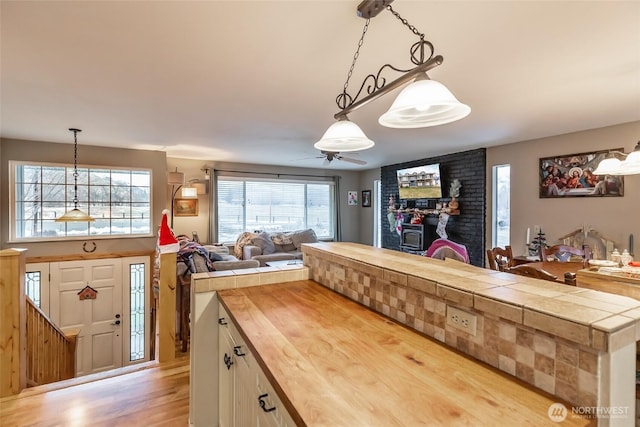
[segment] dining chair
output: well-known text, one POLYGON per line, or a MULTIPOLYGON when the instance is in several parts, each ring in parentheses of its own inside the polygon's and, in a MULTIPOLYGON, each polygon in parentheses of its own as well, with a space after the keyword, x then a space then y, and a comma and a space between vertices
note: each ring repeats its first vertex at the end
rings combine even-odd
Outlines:
POLYGON ((504 249, 499 247, 495 247, 487 250, 488 263, 490 269, 498 271, 503 271, 507 268, 513 267, 515 265, 513 257, 512 250, 511 246, 507 245, 504 249))
POLYGON ((554 275, 542 269, 537 268, 526 264, 522 264, 503 270, 507 272, 523 276, 541 279, 551 281, 557 282, 557 276, 554 275))
POLYGON ((541 247, 541 259, 545 261, 551 256, 555 256, 558 260, 563 261, 568 261, 572 255, 579 256, 584 258, 585 252, 581 249, 570 246, 559 244, 560 245, 555 245, 548 248, 541 247))

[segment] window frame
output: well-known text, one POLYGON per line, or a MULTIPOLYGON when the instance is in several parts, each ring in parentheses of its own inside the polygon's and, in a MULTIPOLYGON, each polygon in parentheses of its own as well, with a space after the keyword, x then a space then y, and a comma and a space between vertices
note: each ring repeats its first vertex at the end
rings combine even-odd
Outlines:
MULTIPOLYGON (((137 238, 154 236, 153 215, 153 170, 149 168, 139 168, 92 165, 77 165, 78 169, 87 169, 89 174, 94 170, 104 171, 108 170, 111 175, 114 171, 139 172, 148 172, 149 186, 149 195, 148 202, 149 206, 148 219, 149 233, 141 233, 91 234, 89 224, 89 233, 81 235, 68 235, 65 229, 65 235, 51 236, 19 237, 17 224, 18 218, 17 185, 17 169, 21 166, 30 166, 43 168, 50 167, 66 168, 66 175, 75 168, 73 164, 63 163, 15 160, 9 160, 8 164, 9 186, 9 243, 53 242, 77 240, 96 240, 137 238)), ((73 198, 68 196, 66 187, 72 184, 65 179, 65 184, 56 184, 64 186, 65 199, 63 203, 66 211, 73 203, 73 198)), ((91 192, 91 185, 89 181, 86 188, 91 192)), ((110 210, 114 207, 110 200, 108 204, 110 210)), ((80 205, 80 209, 87 210, 87 206, 80 205)), ((109 188, 117 187, 110 183, 109 188)))
POLYGON ((308 185, 326 185, 330 188, 329 201, 330 205, 329 222, 331 225, 331 236, 318 235, 319 239, 324 240, 335 240, 337 233, 337 210, 336 206, 337 200, 336 196, 337 186, 334 177, 300 177, 293 175, 290 177, 284 178, 274 174, 272 178, 252 174, 232 173, 225 173, 221 171, 216 171, 214 184, 215 192, 213 199, 216 207, 215 212, 214 224, 215 238, 217 242, 229 244, 235 242, 236 235, 233 240, 223 240, 220 236, 220 209, 218 197, 219 195, 219 185, 220 181, 235 181, 243 183, 243 190, 242 194, 243 200, 242 206, 243 224, 244 231, 254 231, 246 229, 247 205, 247 195, 246 190, 248 182, 254 183, 261 182, 278 184, 287 183, 304 185, 304 201, 302 207, 305 212, 304 217, 305 227, 316 230, 313 226, 308 225, 307 209, 308 185))

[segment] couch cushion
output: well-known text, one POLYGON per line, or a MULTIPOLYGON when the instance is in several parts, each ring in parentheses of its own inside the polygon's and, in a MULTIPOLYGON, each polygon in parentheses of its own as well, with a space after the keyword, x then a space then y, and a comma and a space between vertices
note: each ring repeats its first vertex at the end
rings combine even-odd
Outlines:
POLYGON ((250 268, 256 268, 260 266, 260 262, 256 260, 237 260, 233 261, 217 261, 213 263, 214 268, 216 271, 233 270, 243 269, 250 268))
POLYGON ((266 255, 274 253, 276 249, 275 245, 270 236, 267 232, 261 232, 252 239, 252 244, 260 248, 262 252, 262 254, 266 255))
POLYGON ((318 240, 315 231, 312 229, 305 229, 307 230, 296 231, 291 234, 291 238, 294 245, 297 250, 300 250, 302 243, 316 243, 318 240))
POLYGON ((271 233, 271 239, 275 246, 275 253, 282 252, 287 252, 297 250, 293 242, 292 235, 291 233, 283 233, 280 232, 276 233, 271 233))

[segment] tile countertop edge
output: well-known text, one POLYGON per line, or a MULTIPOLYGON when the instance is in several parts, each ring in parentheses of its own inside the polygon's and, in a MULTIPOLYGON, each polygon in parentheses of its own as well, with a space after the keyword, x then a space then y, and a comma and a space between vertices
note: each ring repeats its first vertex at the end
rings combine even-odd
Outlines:
MULTIPOLYGON (((523 312, 522 321, 517 323, 527 324, 526 311, 539 314, 547 318, 553 318, 590 329, 596 329, 606 333, 611 333, 639 323, 640 317, 628 315, 629 308, 622 307, 617 311, 608 312, 592 306, 555 299, 570 293, 584 292, 583 288, 575 288, 569 292, 563 287, 570 286, 559 283, 544 283, 546 291, 555 287, 560 291, 557 296, 545 296, 529 293, 531 298, 540 300, 530 303, 518 303, 492 295, 487 295, 488 291, 503 287, 508 288, 515 283, 492 284, 483 281, 481 285, 464 286, 463 282, 478 281, 478 275, 488 276, 495 275, 496 281, 505 280, 505 273, 494 272, 480 267, 471 268, 465 263, 465 270, 455 270, 453 262, 448 263, 438 260, 418 265, 416 256, 387 249, 375 248, 361 244, 322 242, 322 243, 303 245, 303 252, 308 251, 310 255, 326 259, 347 266, 349 260, 356 263, 391 271, 387 276, 407 275, 407 281, 401 285, 424 291, 422 287, 416 287, 415 283, 433 282, 437 292, 439 288, 452 290, 457 293, 463 292, 473 299, 472 304, 464 303, 462 304, 479 310, 476 295, 499 303, 523 312), (567 308, 575 306, 576 312, 584 313, 584 309, 590 309, 594 317, 587 319, 583 316, 572 316, 569 309, 560 312, 544 307, 550 300, 567 308), (370 256, 372 253, 381 255, 372 261, 370 256), (343 258, 345 262, 340 262, 339 258, 343 258), (423 271, 414 271, 418 267, 423 271), (440 276, 437 280, 432 277, 440 276)), ((502 317, 499 313, 487 312, 502 317)), ((528 283, 535 279, 526 278, 528 283)), ((534 322, 539 327, 544 325, 534 322)), ((456 299, 451 302, 461 302, 456 299)), ((445 293, 441 295, 446 299, 445 293)))

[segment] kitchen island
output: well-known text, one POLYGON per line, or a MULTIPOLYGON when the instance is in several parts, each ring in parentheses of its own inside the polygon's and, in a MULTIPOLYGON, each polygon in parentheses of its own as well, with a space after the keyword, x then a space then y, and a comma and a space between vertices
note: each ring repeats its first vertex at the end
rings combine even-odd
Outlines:
MULTIPOLYGON (((436 344, 465 356, 467 361, 483 369, 489 366, 519 384, 525 383, 537 392, 570 405, 567 412, 580 411, 601 426, 635 426, 635 343, 639 336, 640 301, 627 297, 485 269, 451 260, 440 260, 357 244, 340 242, 303 244, 304 265, 202 273, 192 276, 192 322, 190 423, 197 427, 218 425, 220 413, 218 406, 221 378, 229 369, 223 361, 229 362, 234 356, 223 357, 217 324, 224 310, 218 301, 218 293, 226 290, 265 285, 266 293, 284 284, 308 279, 353 301, 360 307, 400 329, 399 323, 416 332, 424 343, 436 344)), ((283 320, 293 318, 286 305, 272 301, 283 320)), ((280 386, 274 372, 265 367, 273 376, 264 382, 274 381, 275 391, 280 386)), ((375 411, 374 407, 362 398, 359 405, 375 411)), ((270 338, 285 344, 280 333, 270 338)), ((367 358, 368 349, 363 345, 362 354, 367 358)), ((291 346, 279 349, 286 355, 291 346)), ((372 377, 377 377, 379 371, 371 370, 372 377)), ((332 311, 326 311, 324 316, 333 317, 332 311)), ((321 340, 317 351, 324 351, 321 340)), ((325 381, 333 381, 331 374, 325 381)))
MULTIPOLYGON (((554 425, 548 414, 550 406, 560 400, 427 338, 316 283, 308 280, 273 285, 220 291, 219 300, 238 330, 289 414, 297 425, 320 426, 447 426, 554 425)), ((569 414, 562 425, 573 426, 589 426, 589 420, 569 414)))

